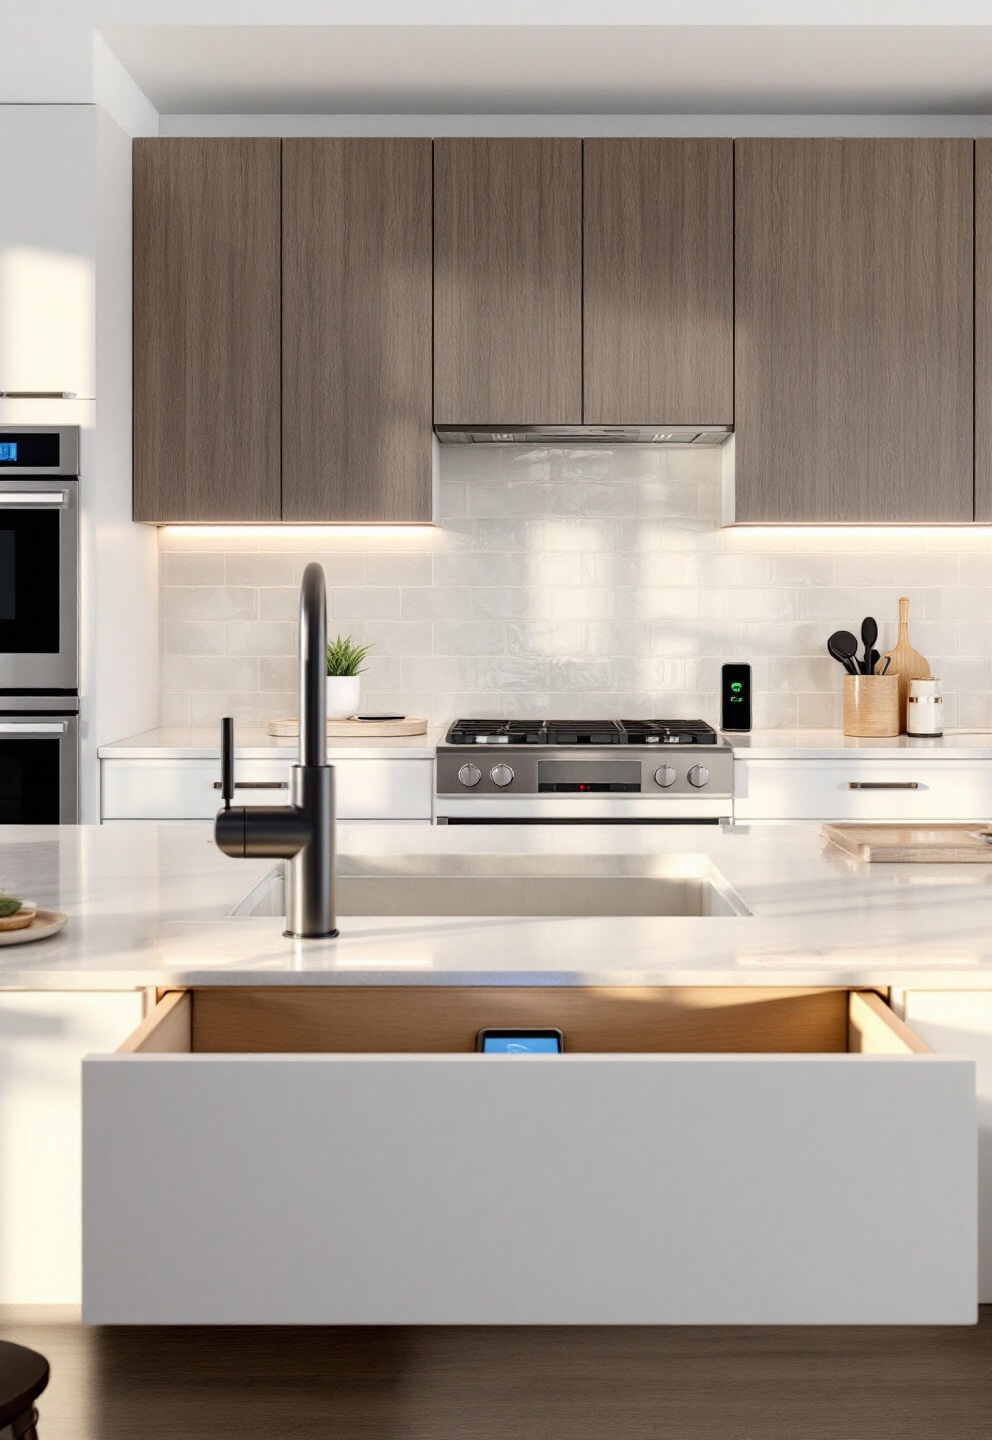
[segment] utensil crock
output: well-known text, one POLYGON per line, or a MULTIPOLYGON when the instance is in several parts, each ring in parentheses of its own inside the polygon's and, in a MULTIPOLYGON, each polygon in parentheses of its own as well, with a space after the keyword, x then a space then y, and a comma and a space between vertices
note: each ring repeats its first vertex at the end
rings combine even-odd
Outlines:
POLYGON ((885 676, 875 675, 845 675, 843 679, 843 734, 852 737, 884 737, 899 736, 901 729, 901 721, 899 699, 899 677, 894 674, 885 676))

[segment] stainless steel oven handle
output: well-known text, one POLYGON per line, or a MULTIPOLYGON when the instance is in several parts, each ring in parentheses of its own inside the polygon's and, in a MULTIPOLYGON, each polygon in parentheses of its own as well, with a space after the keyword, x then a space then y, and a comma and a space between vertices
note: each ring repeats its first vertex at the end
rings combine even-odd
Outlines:
POLYGON ((67 723, 63 721, 57 722, 23 722, 1 721, 0 726, 0 735, 12 735, 29 737, 39 735, 63 735, 67 733, 67 723))
POLYGON ((67 493, 63 490, 41 491, 29 492, 25 491, 5 492, 0 486, 0 510, 7 508, 65 508, 68 503, 67 493))

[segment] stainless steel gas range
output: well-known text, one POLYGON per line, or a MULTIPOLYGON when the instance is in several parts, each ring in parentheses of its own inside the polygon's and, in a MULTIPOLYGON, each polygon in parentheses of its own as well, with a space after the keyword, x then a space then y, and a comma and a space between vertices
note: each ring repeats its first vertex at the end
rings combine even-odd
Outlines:
POLYGON ((435 815, 438 823, 710 823, 732 818, 733 756, 731 746, 706 723, 696 720, 531 721, 470 719, 452 723, 437 749, 435 815))

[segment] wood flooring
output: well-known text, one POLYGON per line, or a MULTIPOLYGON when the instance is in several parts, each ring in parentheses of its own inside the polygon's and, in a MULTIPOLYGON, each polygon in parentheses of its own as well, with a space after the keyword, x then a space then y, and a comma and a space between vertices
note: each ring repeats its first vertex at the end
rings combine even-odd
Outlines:
POLYGON ((988 1440, 992 1411, 992 1307, 985 1307, 978 1327, 957 1328, 203 1329, 86 1329, 73 1318, 7 1310, 0 1315, 0 1336, 38 1349, 50 1359, 53 1379, 41 1402, 40 1440, 324 1440, 659 1440, 949 1440, 988 1440))

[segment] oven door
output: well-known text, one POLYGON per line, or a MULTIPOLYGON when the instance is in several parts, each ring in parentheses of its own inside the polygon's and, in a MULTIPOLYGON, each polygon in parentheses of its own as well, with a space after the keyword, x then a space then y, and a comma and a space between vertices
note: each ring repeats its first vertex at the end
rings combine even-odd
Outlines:
POLYGON ((69 824, 78 823, 78 715, 39 712, 35 713, 0 713, 0 824, 69 824))
POLYGON ((77 593, 78 585, 78 483, 75 479, 22 480, 11 477, 0 482, 0 691, 75 691, 78 686, 77 593))

